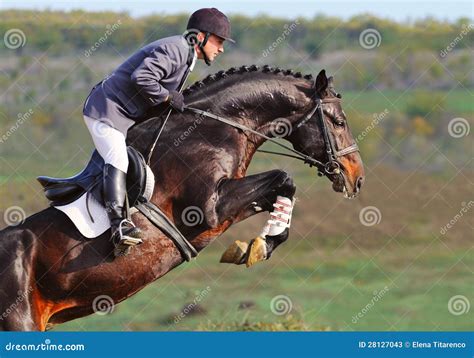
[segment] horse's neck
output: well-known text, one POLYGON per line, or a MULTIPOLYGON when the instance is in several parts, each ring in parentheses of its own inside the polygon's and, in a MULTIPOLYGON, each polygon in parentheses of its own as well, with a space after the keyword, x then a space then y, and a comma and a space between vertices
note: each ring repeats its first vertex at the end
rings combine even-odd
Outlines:
MULTIPOLYGON (((209 96, 203 96, 206 98, 197 99, 187 104, 191 107, 198 108, 245 126, 268 137, 274 137, 273 132, 276 118, 285 119, 288 115, 288 111, 285 112, 281 110, 281 106, 275 106, 269 98, 268 88, 260 93, 254 93, 256 103, 264 103, 260 106, 250 106, 251 109, 238 106, 234 108, 230 108, 228 103, 223 107, 219 107, 219 98, 225 98, 232 95, 232 89, 226 89, 217 95, 209 96), (264 101, 260 98, 266 96, 264 101)), ((237 173, 237 177, 244 177, 248 167, 257 149, 268 140, 250 131, 239 131, 240 138, 239 143, 243 145, 240 147, 241 159, 237 173)), ((230 130, 230 124, 223 124, 223 131, 230 130)), ((209 122, 215 121, 217 119, 209 119, 209 122)), ((217 137, 220 134, 216 133, 217 137)))
MULTIPOLYGON (((304 85, 303 80, 299 79, 294 82, 289 78, 268 74, 263 82, 261 76, 256 78, 241 74, 237 74, 238 78, 223 79, 219 82, 208 83, 204 88, 193 89, 194 85, 185 91, 187 106, 207 111, 238 123, 272 138, 272 122, 277 118, 289 118, 291 109, 295 109, 296 105, 300 103, 301 95, 300 91, 295 89, 297 84, 304 85)), ((256 150, 266 141, 263 137, 247 132, 241 132, 237 145, 239 146, 241 160, 239 166, 238 175, 244 175, 256 150)), ((144 141, 149 142, 155 141, 149 134, 155 132, 156 123, 152 125, 142 125, 133 132, 138 140, 140 148, 144 147, 144 141)), ((222 124, 223 138, 228 132, 234 130, 228 125, 222 124)), ((198 125, 205 126, 207 121, 213 127, 215 119, 207 118, 198 125)), ((189 121, 195 121, 196 117, 187 115, 184 120, 189 121)), ((220 133, 212 133, 219 137, 220 133)))
MULTIPOLYGON (((261 119, 257 110, 256 113, 248 112, 246 118, 243 118, 237 115, 225 117, 234 121, 254 131, 262 134, 263 136, 244 130, 239 131, 240 140, 238 142, 243 144, 240 149, 241 153, 241 161, 237 171, 236 176, 238 178, 244 177, 254 155, 260 146, 262 146, 267 140, 264 136, 273 137, 271 128, 274 126, 273 119, 261 119)), ((276 118, 281 118, 282 116, 277 115, 276 118)))

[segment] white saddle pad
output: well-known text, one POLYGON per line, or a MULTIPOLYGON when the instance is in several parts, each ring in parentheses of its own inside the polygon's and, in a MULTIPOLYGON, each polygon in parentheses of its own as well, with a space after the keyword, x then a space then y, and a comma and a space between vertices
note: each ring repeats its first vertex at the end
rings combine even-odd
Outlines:
MULTIPOLYGON (((67 215, 82 235, 88 238, 94 238, 99 236, 110 228, 110 222, 105 207, 94 198, 93 196, 89 195, 88 202, 89 210, 93 218, 93 222, 88 212, 86 205, 86 193, 73 202, 69 204, 61 206, 53 206, 67 215)), ((146 187, 143 195, 147 200, 151 200, 155 182, 153 173, 147 165, 146 176, 146 187)))

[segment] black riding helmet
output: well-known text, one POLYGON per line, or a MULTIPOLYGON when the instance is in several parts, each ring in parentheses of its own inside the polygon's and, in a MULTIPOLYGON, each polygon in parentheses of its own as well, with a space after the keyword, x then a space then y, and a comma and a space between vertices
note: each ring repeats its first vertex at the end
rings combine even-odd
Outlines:
MULTIPOLYGON (((234 43, 236 42, 231 38, 230 39, 231 28, 229 19, 221 12, 215 8, 203 8, 194 12, 190 17, 188 21, 187 28, 188 32, 199 31, 205 33, 205 39, 197 44, 202 51, 210 35, 213 34, 224 39, 225 40, 234 43)), ((203 52, 206 64, 211 65, 204 51, 203 52)))

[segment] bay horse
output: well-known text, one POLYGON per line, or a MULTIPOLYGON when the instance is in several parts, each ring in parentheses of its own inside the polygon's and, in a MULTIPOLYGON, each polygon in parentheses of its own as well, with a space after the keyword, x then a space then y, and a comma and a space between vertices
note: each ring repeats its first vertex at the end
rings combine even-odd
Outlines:
MULTIPOLYGON (((95 239, 85 239, 63 213, 52 206, 30 216, 17 226, 10 226, 0 231, 0 330, 43 331, 55 325, 95 313, 94 302, 97 297, 105 295, 118 304, 182 263, 184 259, 175 245, 140 213, 133 214, 133 220, 144 232, 146 239, 127 256, 114 259, 109 230, 95 239)), ((217 120, 186 111, 182 113, 172 113, 150 159, 150 166, 155 176, 155 187, 151 201, 160 207, 199 252, 232 225, 260 212, 271 212, 278 194, 293 199, 296 189, 292 177, 282 170, 271 170, 246 177, 246 171, 257 149, 266 141, 265 137, 230 126, 217 120), (191 224, 184 212, 190 208, 201 216, 191 224)), ((333 189, 351 198, 359 194, 364 178, 364 170, 359 151, 344 152, 354 141, 331 78, 327 78, 323 69, 314 81, 312 76, 265 66, 261 68, 254 65, 221 71, 194 84, 184 91, 186 105, 205 110, 236 122, 272 138, 280 137, 291 143, 292 147, 318 162, 336 164, 338 171, 316 165, 332 183, 333 189), (328 158, 328 144, 342 154, 328 158)), ((127 141, 145 156, 160 118, 153 118, 130 129, 127 141)), ((280 236, 266 238, 267 260, 275 248, 288 238, 290 230, 286 229, 280 236)))

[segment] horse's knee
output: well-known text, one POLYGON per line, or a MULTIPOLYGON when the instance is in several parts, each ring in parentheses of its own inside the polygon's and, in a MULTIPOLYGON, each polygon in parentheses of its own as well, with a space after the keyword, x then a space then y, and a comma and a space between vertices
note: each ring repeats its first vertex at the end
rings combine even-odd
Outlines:
POLYGON ((284 196, 288 197, 292 197, 295 193, 296 189, 292 176, 288 173, 284 171, 280 170, 276 170, 276 176, 275 180, 277 183, 277 188, 278 194, 284 196))
POLYGON ((296 191, 296 186, 295 186, 293 178, 288 174, 288 176, 284 184, 284 196, 285 196, 292 198, 296 191))

